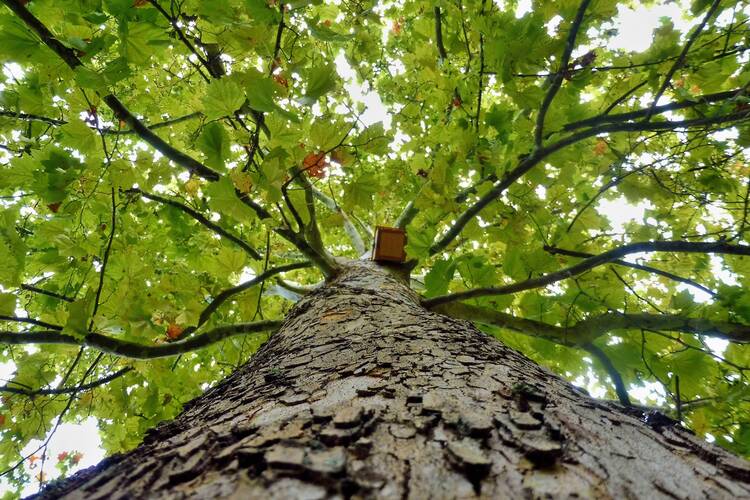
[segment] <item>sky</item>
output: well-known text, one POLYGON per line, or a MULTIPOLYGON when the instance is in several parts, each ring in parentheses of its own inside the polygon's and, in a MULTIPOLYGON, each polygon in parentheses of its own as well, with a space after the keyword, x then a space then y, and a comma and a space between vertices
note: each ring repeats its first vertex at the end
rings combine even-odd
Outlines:
MULTIPOLYGON (((608 45, 612 48, 639 51, 645 50, 650 45, 652 32, 658 26, 660 17, 670 17, 678 30, 683 30, 691 25, 680 17, 686 8, 678 2, 671 2, 665 5, 657 5, 647 8, 640 7, 636 11, 619 5, 617 17, 613 21, 613 27, 618 28, 619 33, 608 45)), ((95 419, 91 417, 78 424, 68 423, 61 424, 49 443, 48 458, 44 468, 45 476, 51 480, 59 475, 55 465, 59 453, 77 451, 83 453, 78 469, 94 465, 104 457, 95 419)), ((360 118, 367 125, 381 121, 388 127, 390 122, 378 95, 353 80, 354 72, 341 54, 336 60, 338 72, 345 81, 345 88, 353 98, 362 102, 368 107, 366 111, 360 118)), ((614 200, 600 200, 598 210, 607 216, 615 228, 631 220, 642 220, 648 204, 630 205, 622 198, 614 200)), ((657 403, 664 402, 664 392, 660 385, 650 383, 640 387, 634 387, 628 392, 637 399, 651 398, 657 403)), ((595 397, 604 397, 606 388, 590 370, 587 376, 574 380, 575 384, 585 387, 595 397)), ((0 381, 11 378, 15 368, 12 363, 0 363, 0 381)), ((531 0, 520 0, 515 16, 520 17, 531 9, 531 0)), ((40 446, 43 441, 35 439, 22 451, 25 456, 40 446)), ((719 340, 708 344, 716 352, 723 352, 727 342, 719 340)), ((25 496, 38 491, 38 481, 28 485, 22 493, 25 496)), ((18 77, 19 67, 6 64, 5 73, 12 72, 18 77)), ((33 470, 26 467, 32 478, 40 472, 38 460, 33 470)), ((8 489, 0 477, 0 496, 8 489)), ((699 296, 691 289, 697 299, 708 298, 699 296)), ((494 0, 498 4, 502 4, 503 0, 494 0)))

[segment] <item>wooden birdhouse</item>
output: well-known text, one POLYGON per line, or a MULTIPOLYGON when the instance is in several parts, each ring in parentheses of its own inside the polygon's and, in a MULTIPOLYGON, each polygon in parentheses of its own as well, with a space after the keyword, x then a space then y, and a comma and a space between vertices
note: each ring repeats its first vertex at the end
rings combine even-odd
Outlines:
POLYGON ((375 236, 375 242, 372 255, 372 261, 402 263, 406 260, 406 254, 405 247, 407 238, 406 233, 403 229, 381 226, 377 226, 375 236))

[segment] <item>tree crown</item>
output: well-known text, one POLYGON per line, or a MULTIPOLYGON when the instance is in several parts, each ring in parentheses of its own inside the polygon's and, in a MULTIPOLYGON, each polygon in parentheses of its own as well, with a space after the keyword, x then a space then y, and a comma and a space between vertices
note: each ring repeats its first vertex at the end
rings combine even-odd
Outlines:
POLYGON ((743 3, 697 0, 677 19, 662 18, 646 50, 615 49, 617 12, 642 5, 611 0, 546 0, 523 12, 514 1, 399 2, 88 0, 70 2, 4 0, 0 14, 0 216, 0 360, 13 374, 2 386, 0 469, 14 489, 33 479, 21 450, 33 439, 45 439, 61 422, 96 416, 107 452, 131 448, 157 422, 173 417, 186 402, 242 364, 273 331, 295 300, 336 275, 343 257, 358 258, 370 251, 375 225, 390 225, 408 231, 406 267, 427 308, 475 323, 545 365, 624 403, 656 407, 736 453, 750 454, 748 370, 750 330, 749 176, 748 18, 743 3))

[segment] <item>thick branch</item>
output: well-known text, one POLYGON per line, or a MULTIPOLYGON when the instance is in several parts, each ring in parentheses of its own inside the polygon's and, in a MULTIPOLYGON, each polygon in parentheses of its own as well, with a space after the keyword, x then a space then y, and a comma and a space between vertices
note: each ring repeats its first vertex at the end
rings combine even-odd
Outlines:
POLYGON ((280 278, 276 278, 276 282, 278 286, 286 290, 291 292, 302 296, 308 294, 322 286, 323 282, 311 285, 301 285, 297 283, 292 283, 287 281, 280 278))
POLYGON ((614 331, 622 330, 671 331, 721 339, 737 343, 750 343, 750 325, 673 315, 648 314, 644 313, 624 314, 616 312, 609 312, 583 320, 573 325, 565 327, 553 325, 539 321, 521 318, 487 308, 463 304, 443 304, 432 308, 436 312, 452 317, 494 326, 533 337, 540 338, 562 345, 573 347, 582 347, 601 336, 614 331))
POLYGON ((415 207, 414 201, 409 201, 397 219, 394 226, 401 229, 405 229, 408 224, 414 219, 419 212, 419 209, 415 207))
POLYGON ((182 335, 184 337, 196 330, 208 320, 213 312, 217 309, 227 300, 231 297, 267 280, 270 277, 285 272, 310 267, 312 263, 306 262, 300 262, 287 265, 281 266, 268 270, 252 279, 230 288, 226 289, 219 293, 201 313, 197 325, 186 328, 182 335))
MULTIPOLYGON (((318 253, 302 238, 289 228, 281 227, 273 227, 273 231, 275 232, 294 245, 299 251, 313 262, 319 268, 326 278, 330 278, 336 275, 337 271, 337 266, 335 266, 331 259, 324 258, 318 253)), ((260 219, 272 219, 271 214, 263 207, 251 199, 248 195, 235 189, 238 199, 254 211, 260 219)))
POLYGON ((700 23, 691 34, 678 58, 672 65, 665 76, 664 80, 655 95, 649 111, 644 120, 648 121, 651 117, 653 113, 653 109, 657 104, 659 100, 670 84, 672 78, 675 73, 684 63, 686 57, 691 47, 719 6, 722 0, 714 0, 708 11, 700 23))
POLYGON ((308 213, 309 221, 305 228, 305 238, 312 249, 324 259, 331 267, 335 267, 333 259, 328 253, 323 242, 319 227, 317 220, 314 198, 313 187, 308 178, 303 175, 297 177, 297 181, 303 186, 307 211, 308 213))
MULTIPOLYGON (((668 278, 668 279, 686 284, 696 288, 714 297, 718 294, 716 292, 690 279, 679 276, 669 272, 645 265, 633 263, 621 260, 614 260, 611 263, 630 268, 640 270, 668 278)), ((581 258, 589 258, 594 256, 594 254, 583 252, 567 250, 556 247, 545 245, 544 250, 552 254, 556 254, 581 258)))
POLYGON ((697 127, 703 127, 733 123, 738 123, 748 120, 749 116, 748 111, 740 111, 729 114, 713 117, 674 121, 612 123, 584 130, 541 148, 535 149, 532 154, 525 156, 519 164, 512 170, 506 173, 501 180, 496 183, 494 187, 461 214, 445 234, 430 247, 430 255, 434 255, 447 247, 473 218, 532 168, 552 154, 568 146, 597 135, 602 134, 621 132, 667 131, 697 127))
POLYGON ((262 258, 260 254, 246 242, 240 238, 234 235, 217 224, 211 221, 199 212, 188 206, 177 201, 147 192, 137 188, 126 190, 126 193, 136 193, 145 198, 167 205, 171 206, 187 214, 201 224, 215 233, 225 238, 239 246, 255 260, 259 260, 262 258))
POLYGON ((253 323, 244 323, 218 327, 188 339, 171 343, 158 345, 147 345, 121 340, 97 333, 89 333, 83 339, 51 330, 21 333, 4 331, 0 332, 0 343, 10 345, 33 344, 52 344, 85 345, 96 349, 102 352, 135 359, 151 359, 172 356, 189 352, 208 346, 235 335, 254 333, 276 329, 281 325, 282 321, 262 321, 253 323))
POLYGON ((739 88, 731 90, 697 96, 693 100, 687 101, 678 101, 656 106, 652 108, 644 108, 624 113, 612 114, 603 113, 593 117, 569 123, 563 126, 562 131, 570 131, 585 127, 590 127, 607 123, 620 123, 634 120, 646 117, 649 113, 656 115, 671 111, 692 108, 701 105, 726 101, 733 99, 745 93, 745 89, 739 88))
POLYGON ((729 244, 723 241, 711 242, 659 241, 641 242, 628 244, 586 259, 576 265, 538 277, 500 287, 492 287, 480 288, 433 298, 423 302, 426 307, 433 307, 440 304, 484 296, 511 294, 526 290, 538 288, 575 276, 598 266, 618 260, 629 254, 644 252, 674 252, 697 253, 712 253, 736 255, 750 255, 750 246, 729 244))
POLYGON ((535 145, 538 149, 542 146, 543 132, 545 117, 548 110, 556 94, 560 88, 564 78, 564 74, 569 64, 570 59, 575 43, 575 39, 583 21, 584 14, 591 0, 583 0, 580 4, 570 28, 563 53, 560 61, 560 65, 559 69, 551 78, 550 86, 544 98, 537 117, 535 132, 535 145))
POLYGON ((626 406, 631 406, 631 402, 624 382, 620 374, 612 362, 602 349, 592 343, 587 343, 582 346, 583 349, 592 354, 607 372, 613 383, 620 403, 626 406))
MULTIPOLYGON (((109 94, 101 98, 113 112, 118 119, 124 121, 136 134, 166 157, 192 173, 211 181, 215 181, 219 179, 218 173, 170 145, 155 134, 139 120, 113 95, 109 94)), ((39 36, 43 43, 51 49, 72 69, 83 65, 73 50, 67 47, 57 40, 50 30, 42 23, 23 5, 27 2, 20 0, 2 0, 16 15, 24 21, 27 26, 39 36)))
POLYGON ((441 63, 448 57, 443 41, 442 28, 442 20, 441 11, 439 6, 434 6, 435 26, 435 32, 436 44, 441 63))
POLYGON ((344 229, 348 236, 356 253, 359 255, 363 255, 367 250, 365 243, 359 231, 342 208, 337 203, 334 199, 326 195, 319 190, 313 188, 313 195, 322 202, 328 209, 341 215, 344 229))

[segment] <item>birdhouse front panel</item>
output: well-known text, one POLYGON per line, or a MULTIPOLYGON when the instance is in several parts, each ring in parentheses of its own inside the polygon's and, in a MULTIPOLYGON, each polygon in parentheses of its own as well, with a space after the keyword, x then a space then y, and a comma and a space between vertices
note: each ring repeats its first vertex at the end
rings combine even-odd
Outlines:
POLYGON ((373 261, 379 261, 394 262, 401 263, 405 261, 406 255, 405 249, 406 241, 406 234, 403 229, 378 226, 376 230, 375 245, 373 251, 373 261))

